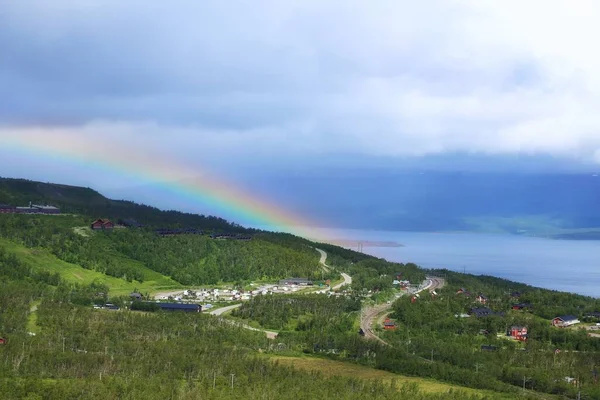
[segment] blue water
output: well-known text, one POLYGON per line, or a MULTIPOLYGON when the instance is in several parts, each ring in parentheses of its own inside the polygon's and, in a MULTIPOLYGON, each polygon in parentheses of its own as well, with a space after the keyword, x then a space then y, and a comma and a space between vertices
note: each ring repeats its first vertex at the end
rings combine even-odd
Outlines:
POLYGON ((380 241, 392 241, 400 243, 405 247, 364 247, 363 252, 395 262, 412 262, 426 268, 445 268, 455 271, 496 276, 540 287, 600 297, 600 241, 588 241, 560 240, 511 235, 460 233, 429 233, 351 230, 327 230, 329 237, 340 239, 380 241))

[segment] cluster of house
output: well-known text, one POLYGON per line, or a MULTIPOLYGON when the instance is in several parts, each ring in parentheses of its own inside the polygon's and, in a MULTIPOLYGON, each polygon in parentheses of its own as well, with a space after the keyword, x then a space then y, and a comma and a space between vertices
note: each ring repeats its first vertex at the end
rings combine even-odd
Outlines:
POLYGON ((308 279, 309 278, 288 278, 279 281, 279 285, 282 286, 313 286, 313 281, 308 279))
POLYGON ((97 219, 91 223, 91 229, 94 230, 111 230, 116 226, 113 222, 108 219, 97 219))
MULTIPOLYGON (((477 318, 493 316, 504 316, 505 312, 496 312, 486 307, 474 307, 469 310, 468 314, 457 314, 456 317, 466 318, 473 316, 477 318)), ((563 315, 552 319, 551 324, 556 327, 563 328, 569 327, 581 323, 577 316, 573 315, 563 315)), ((526 341, 528 336, 527 327, 521 326, 513 326, 508 330, 507 335, 516 340, 522 341, 526 341)), ((528 310, 532 309, 532 303, 522 303, 511 305, 512 310, 528 310)), ((593 312, 586 315, 586 318, 600 321, 600 312, 593 312)), ((489 299, 482 294, 481 294, 476 297, 476 301, 482 304, 486 304, 489 299)), ((463 295, 470 296, 470 292, 463 288, 461 288, 455 293, 463 295)), ((516 298, 520 297, 520 293, 516 292, 511 293, 511 297, 516 298)), ((482 349, 483 350, 490 351, 490 349, 482 349)))
POLYGON ((61 213, 60 209, 54 206, 48 205, 36 205, 31 203, 26 207, 12 206, 4 204, 0 204, 0 214, 38 214, 55 215, 61 213))
MULTIPOLYGON (((158 300, 185 301, 194 303, 212 301, 244 301, 249 300, 253 297, 259 295, 273 294, 273 288, 265 288, 267 287, 249 291, 244 291, 233 289, 203 289, 199 291, 187 290, 184 291, 178 295, 164 296, 159 297, 158 300)), ((135 298, 137 294, 132 293, 130 297, 135 298)), ((136 298, 136 300, 141 300, 141 298, 136 298)))

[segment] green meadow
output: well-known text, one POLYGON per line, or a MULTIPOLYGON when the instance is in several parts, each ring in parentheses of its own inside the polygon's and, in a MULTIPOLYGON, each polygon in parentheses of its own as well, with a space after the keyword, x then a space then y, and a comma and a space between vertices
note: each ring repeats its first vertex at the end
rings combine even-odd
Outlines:
POLYGON ((133 266, 144 274, 145 278, 144 282, 140 282, 134 281, 130 282, 124 279, 111 276, 93 270, 89 270, 75 264, 69 263, 59 259, 48 251, 40 248, 31 249, 7 240, 0 238, 0 245, 9 253, 15 254, 24 264, 38 271, 44 271, 60 274, 61 278, 68 282, 83 284, 98 283, 107 285, 110 289, 109 295, 114 296, 119 296, 128 294, 135 290, 144 293, 150 293, 159 290, 183 287, 183 286, 172 279, 145 267, 141 263, 122 257, 117 258, 118 262, 124 263, 133 266))

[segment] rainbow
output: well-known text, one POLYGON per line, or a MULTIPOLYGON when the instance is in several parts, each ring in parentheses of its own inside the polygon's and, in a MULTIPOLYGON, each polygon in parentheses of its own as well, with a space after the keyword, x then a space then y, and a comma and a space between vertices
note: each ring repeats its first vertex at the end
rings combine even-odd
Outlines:
POLYGON ((319 239, 322 233, 313 229, 317 224, 305 218, 299 217, 279 206, 238 188, 224 180, 204 171, 189 167, 151 151, 133 151, 130 147, 111 141, 110 146, 106 140, 102 141, 87 134, 54 129, 29 129, 25 132, 18 130, 12 135, 0 133, 0 139, 4 146, 10 146, 18 150, 58 158, 62 160, 76 163, 86 168, 98 168, 132 176, 152 183, 211 208, 222 210, 227 214, 256 226, 262 226, 270 230, 287 232, 310 239, 319 239))

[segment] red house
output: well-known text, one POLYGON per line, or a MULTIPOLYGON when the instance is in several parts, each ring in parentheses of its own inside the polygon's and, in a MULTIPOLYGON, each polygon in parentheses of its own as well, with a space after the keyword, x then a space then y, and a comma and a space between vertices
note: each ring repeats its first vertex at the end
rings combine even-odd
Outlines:
POLYGON ((397 327, 395 323, 388 318, 386 318, 384 322, 384 329, 387 330, 395 330, 397 327))
POLYGON ((526 327, 520 326, 512 326, 509 332, 508 333, 510 337, 516 340, 522 341, 526 341, 528 336, 528 332, 526 327))
POLYGON ((96 219, 91 225, 91 229, 94 230, 109 230, 114 228, 114 223, 107 219, 96 219))
POLYGON ((0 338, 0 345, 2 345, 6 344, 6 339, 1 337, 0 338))

